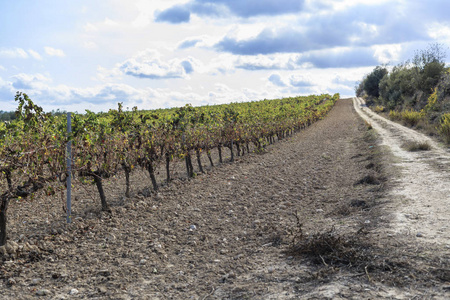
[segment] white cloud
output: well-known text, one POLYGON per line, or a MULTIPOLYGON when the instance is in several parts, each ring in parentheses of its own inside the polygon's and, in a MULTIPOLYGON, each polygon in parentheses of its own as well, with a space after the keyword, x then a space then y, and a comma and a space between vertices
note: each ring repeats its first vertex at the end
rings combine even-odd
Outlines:
POLYGON ((10 77, 14 80, 12 84, 13 87, 20 90, 25 89, 33 89, 40 90, 46 87, 52 80, 48 77, 44 75, 39 73, 35 74, 29 74, 21 73, 10 77))
POLYGON ((118 26, 119 24, 118 22, 114 21, 109 18, 105 18, 105 20, 103 22, 104 25, 114 27, 114 26, 118 26))
POLYGON ((86 23, 83 27, 84 31, 88 33, 103 32, 107 30, 116 29, 122 26, 125 26, 125 24, 121 24, 120 22, 112 20, 112 19, 107 17, 102 21, 93 23, 89 22, 86 23))
POLYGON ((299 55, 296 63, 305 67, 314 68, 347 68, 365 66, 373 66, 379 64, 379 62, 374 54, 375 49, 368 47, 335 47, 335 48, 320 50, 306 52, 299 55))
POLYGON ((16 104, 14 100, 15 91, 13 87, 11 82, 5 81, 0 77, 0 96, 2 105, 1 106, 1 110, 8 111, 12 111, 16 108, 16 104))
POLYGON ((430 25, 429 24, 428 32, 429 36, 434 39, 439 40, 450 40, 450 27, 449 25, 436 22, 435 22, 430 25))
MULTIPOLYGON (((308 3, 308 2, 312 5, 313 4, 320 3, 320 5, 329 6, 333 11, 340 10, 346 10, 352 7, 359 5, 374 5, 375 2, 372 0, 343 0, 339 1, 333 0, 311 1, 312 0, 306 2, 308 3)), ((377 5, 385 3, 387 3, 391 4, 392 0, 380 0, 376 1, 377 5)))
POLYGON ((98 31, 98 27, 93 24, 88 22, 89 23, 86 23, 83 27, 83 29, 87 32, 93 32, 98 31))
POLYGON ((309 76, 302 75, 298 74, 294 74, 289 77, 289 81, 291 85, 291 86, 298 87, 309 87, 314 86, 314 84, 309 76))
POLYGON ((111 108, 116 108, 118 102, 124 102, 124 106, 129 107, 137 106, 141 109, 154 109, 164 107, 179 107, 189 103, 196 106, 201 105, 227 103, 231 101, 245 101, 256 100, 269 97, 268 91, 247 88, 237 89, 223 83, 216 83, 209 90, 205 89, 200 93, 187 90, 179 91, 169 88, 137 88, 130 85, 121 83, 117 84, 107 83, 85 88, 77 88, 66 85, 52 85, 51 77, 41 74, 28 74, 20 73, 12 77, 12 81, 3 81, 0 77, 0 98, 12 100, 6 100, 4 105, 10 109, 15 108, 14 97, 15 91, 20 90, 26 92, 37 105, 41 106, 47 111, 54 109, 60 109, 70 111, 78 111, 82 112, 87 108, 94 111, 105 111, 111 108))
POLYGON ((235 67, 237 68, 249 70, 279 70, 283 69, 290 70, 296 69, 301 67, 297 64, 298 58, 299 58, 297 54, 276 54, 274 55, 267 55, 245 56, 238 56, 235 61, 235 67))
POLYGON ((119 79, 117 80, 122 80, 122 76, 123 74, 120 70, 119 68, 108 69, 101 66, 98 66, 97 69, 97 79, 101 81, 106 82, 110 80, 119 79))
POLYGON ((220 41, 221 37, 206 35, 201 35, 197 36, 189 36, 189 37, 182 40, 182 41, 178 43, 177 48, 178 49, 187 49, 195 47, 196 48, 213 48, 214 45, 220 41))
POLYGON ((24 49, 20 48, 0 48, 0 57, 9 58, 23 58, 25 59, 29 57, 27 53, 24 49))
POLYGON ((120 65, 120 70, 127 75, 134 76, 140 78, 160 79, 169 78, 183 78, 187 75, 183 67, 178 59, 174 59, 167 62, 164 62, 160 60, 161 55, 158 51, 150 49, 142 51, 135 56, 127 60, 120 65))
POLYGON ((217 56, 216 56, 209 61, 209 62, 205 64, 205 69, 204 67, 203 71, 208 73, 211 75, 228 74, 232 74, 236 72, 235 63, 235 61, 236 57, 232 55, 228 54, 221 54, 217 56))
POLYGON ((65 55, 64 51, 63 50, 50 47, 44 47, 44 49, 47 55, 51 56, 64 57, 65 55))
POLYGON ((277 98, 295 95, 303 95, 329 93, 329 94, 340 93, 342 97, 351 97, 354 93, 354 87, 357 81, 359 80, 373 68, 371 67, 363 67, 365 68, 343 69, 328 69, 324 70, 318 69, 313 69, 303 70, 300 74, 298 71, 294 73, 284 70, 276 73, 272 73, 270 76, 265 78, 266 84, 265 89, 261 93, 265 92, 269 94, 268 98, 277 98))
POLYGON ((355 86, 356 82, 362 79, 362 75, 357 73, 358 72, 354 72, 352 73, 348 73, 344 74, 340 73, 336 73, 335 76, 332 81, 333 83, 342 85, 351 86, 355 86))
POLYGON ((29 49, 28 52, 34 59, 38 60, 42 60, 42 59, 41 55, 37 52, 33 50, 29 49))
POLYGON ((30 56, 35 59, 38 60, 42 60, 42 59, 41 55, 37 52, 31 49, 27 51, 21 48, 1 48, 0 51, 0 57, 9 58, 21 58, 26 59, 30 57, 30 56))
POLYGON ((188 79, 190 74, 196 71, 204 72, 205 68, 203 64, 198 60, 192 57, 183 58, 177 58, 165 60, 164 61, 163 56, 159 51, 152 49, 147 49, 138 53, 134 56, 121 63, 117 64, 115 68, 109 70, 102 67, 98 67, 98 77, 100 80, 104 80, 108 78, 115 78, 119 77, 123 74, 135 77, 135 78, 158 79, 168 79, 179 78, 188 79))
POLYGON ((6 68, 1 65, 0 66, 0 70, 4 71, 8 70, 6 68))
POLYGON ((265 29, 267 25, 263 22, 259 23, 246 23, 237 25, 233 25, 226 35, 229 39, 230 38, 238 40, 243 40, 250 39, 256 37, 259 33, 265 29))
POLYGON ((87 41, 83 42, 83 47, 87 49, 98 49, 98 45, 94 42, 90 41, 87 41))
POLYGON ((276 86, 282 87, 286 87, 287 85, 282 78, 279 73, 273 73, 275 74, 271 74, 268 79, 270 82, 276 86))
MULTIPOLYGON (((26 92, 37 105, 42 106, 48 110, 59 108, 69 110, 73 103, 75 105, 82 103, 86 109, 89 103, 97 107, 97 110, 101 110, 101 105, 108 104, 112 107, 122 101, 130 102, 145 99, 151 97, 151 93, 146 89, 137 89, 129 85, 123 84, 105 84, 92 87, 82 88, 77 88, 64 85, 59 85, 55 86, 51 84, 52 82, 51 78, 42 74, 29 74, 21 73, 11 77, 12 81, 3 81, 0 77, 0 96, 5 99, 14 99, 14 93, 18 90, 26 92)), ((12 105, 14 103, 5 103, 12 105)))
POLYGON ((374 53, 374 57, 382 64, 386 64, 394 62, 398 62, 400 59, 400 55, 402 52, 402 48, 401 44, 394 44, 392 45, 378 45, 371 47, 375 50, 374 53))

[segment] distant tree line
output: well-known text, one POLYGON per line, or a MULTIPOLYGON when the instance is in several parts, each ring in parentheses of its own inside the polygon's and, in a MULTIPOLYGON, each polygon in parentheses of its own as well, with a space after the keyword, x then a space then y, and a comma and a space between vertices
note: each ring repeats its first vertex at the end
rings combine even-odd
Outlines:
MULTIPOLYGON (((10 121, 16 119, 16 115, 14 111, 6 111, 0 110, 0 121, 10 121)), ((58 116, 67 114, 68 113, 64 110, 62 111, 59 109, 55 110, 57 111, 53 110, 51 111, 52 115, 58 116)))
POLYGON ((16 119, 15 112, 11 111, 12 112, 8 112, 6 111, 0 110, 0 121, 10 121, 16 119))

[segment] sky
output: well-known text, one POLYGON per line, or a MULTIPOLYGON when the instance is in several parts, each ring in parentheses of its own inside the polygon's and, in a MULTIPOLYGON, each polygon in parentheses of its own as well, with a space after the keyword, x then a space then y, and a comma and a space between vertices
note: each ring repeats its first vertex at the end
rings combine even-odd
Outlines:
POLYGON ((342 97, 354 96, 354 86, 377 65, 386 64, 393 66, 413 57, 415 51, 426 49, 430 44, 439 43, 446 52, 449 63, 450 29, 450 1, 443 0, 214 0, 0 0, 0 110, 9 111, 17 108, 14 98, 17 91, 24 92, 37 104, 47 110, 86 111, 107 111, 121 102, 125 108, 151 109, 183 106, 188 103, 196 106, 327 93, 340 93, 342 97))

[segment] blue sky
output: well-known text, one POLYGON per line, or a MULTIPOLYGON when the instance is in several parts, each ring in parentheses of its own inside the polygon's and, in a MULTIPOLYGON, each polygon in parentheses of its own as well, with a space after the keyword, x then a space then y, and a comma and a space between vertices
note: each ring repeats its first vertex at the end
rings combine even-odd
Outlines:
POLYGON ((431 43, 441 43, 449 56, 450 36, 450 3, 446 0, 415 1, 331 0, 83 0, 73 1, 39 0, 0 0, 0 110, 15 110, 14 96, 17 91, 26 92, 34 102, 48 110, 57 109, 82 112, 86 109, 97 111, 106 111, 121 102, 127 107, 137 106, 143 109, 180 106, 187 104, 200 105, 277 98, 290 96, 338 92, 345 96, 353 96, 355 83, 377 65, 388 63, 392 66, 413 57, 414 51, 424 49, 431 43))

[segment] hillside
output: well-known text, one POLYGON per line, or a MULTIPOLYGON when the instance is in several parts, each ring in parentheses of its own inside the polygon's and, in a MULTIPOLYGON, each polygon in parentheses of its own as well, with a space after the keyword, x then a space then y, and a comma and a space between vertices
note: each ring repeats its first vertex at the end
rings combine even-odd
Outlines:
POLYGON ((356 96, 365 98, 366 103, 379 113, 385 113, 391 120, 403 122, 403 124, 422 131, 429 135, 434 135, 440 137, 442 141, 450 145, 450 70, 445 63, 446 54, 441 44, 432 44, 427 49, 418 51, 412 59, 401 63, 389 69, 385 66, 378 66, 370 73, 365 76, 356 88, 356 96))

